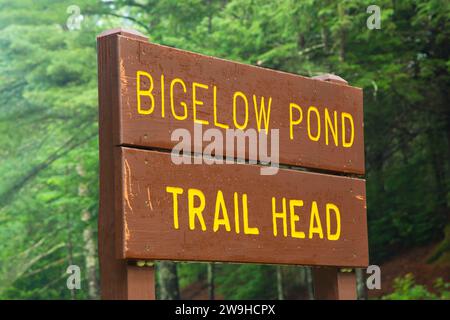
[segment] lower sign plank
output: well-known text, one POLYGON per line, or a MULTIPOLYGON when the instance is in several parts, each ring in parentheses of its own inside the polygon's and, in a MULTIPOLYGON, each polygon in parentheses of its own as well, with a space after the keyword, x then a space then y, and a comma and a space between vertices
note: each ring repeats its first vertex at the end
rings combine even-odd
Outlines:
POLYGON ((137 259, 238 262, 363 267, 368 265, 365 180, 359 179, 282 169, 276 175, 268 176, 260 175, 260 166, 245 164, 201 165, 177 165, 171 162, 171 154, 121 147, 117 149, 123 177, 119 183, 118 213, 123 224, 119 226, 123 235, 119 241, 119 258, 137 259))

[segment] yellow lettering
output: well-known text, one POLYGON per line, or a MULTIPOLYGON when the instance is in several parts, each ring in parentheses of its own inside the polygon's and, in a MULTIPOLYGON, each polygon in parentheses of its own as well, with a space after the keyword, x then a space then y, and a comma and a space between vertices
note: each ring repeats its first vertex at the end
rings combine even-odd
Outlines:
POLYGON ((313 141, 318 141, 320 137, 321 129, 320 120, 320 116, 319 112, 317 108, 313 106, 310 106, 308 110, 307 119, 307 127, 308 137, 313 141), (317 135, 315 136, 312 135, 311 130, 311 114, 312 110, 316 114, 317 120, 317 135))
POLYGON ((187 110, 187 106, 185 102, 180 102, 180 105, 183 107, 184 111, 184 115, 177 115, 175 111, 174 100, 174 87, 177 83, 181 85, 183 89, 183 92, 186 93, 186 86, 182 79, 176 78, 171 81, 170 89, 170 93, 171 107, 172 113, 175 119, 180 120, 184 120, 188 117, 187 110))
POLYGON ((323 238, 323 232, 321 224, 320 218, 316 201, 313 201, 312 203, 310 220, 309 237, 311 240, 314 234, 318 234, 321 239, 323 238))
POLYGON ((137 80, 137 84, 136 88, 137 92, 137 109, 139 114, 143 114, 147 115, 152 113, 154 109, 155 103, 154 97, 151 92, 152 92, 153 88, 153 80, 152 76, 148 73, 143 71, 137 71, 136 80, 137 80), (151 101, 151 106, 148 110, 142 109, 141 102, 141 96, 148 96, 151 101), (141 89, 141 78, 142 76, 146 77, 149 81, 150 84, 148 89, 145 90, 141 89))
POLYGON ((287 219, 286 214, 287 216, 286 207, 286 198, 282 197, 282 212, 276 212, 276 198, 272 196, 272 206, 273 226, 273 233, 276 238, 278 232, 277 223, 277 219, 282 219, 283 223, 283 233, 284 237, 287 237, 287 219))
POLYGON ((341 226, 340 213, 338 207, 334 204, 330 203, 326 203, 326 214, 327 232, 327 236, 328 240, 336 241, 340 238, 341 226), (336 221, 336 232, 333 234, 331 234, 331 223, 330 212, 333 211, 335 215, 336 221))
POLYGON ((179 229, 178 207, 178 195, 182 194, 184 189, 176 187, 171 187, 167 186, 166 188, 166 192, 174 194, 173 195, 173 207, 174 227, 175 229, 179 229))
POLYGON ((335 145, 338 146, 338 129, 337 116, 337 112, 333 110, 334 122, 334 126, 331 122, 331 119, 327 108, 325 108, 325 137, 326 145, 328 145, 329 141, 329 129, 330 129, 335 145))
POLYGON ((295 224, 295 222, 299 221, 300 217, 299 216, 295 214, 295 207, 302 207, 303 205, 303 201, 301 200, 290 200, 289 202, 290 212, 291 232, 291 236, 294 238, 301 238, 301 239, 305 238, 305 233, 300 231, 296 231, 295 224))
POLYGON ((189 222, 189 226, 190 230, 194 230, 195 228, 195 216, 200 221, 201 227, 203 231, 206 231, 206 227, 202 213, 205 207, 205 196, 202 191, 201 191, 197 189, 188 189, 188 206, 189 222), (195 198, 199 199, 201 203, 197 206, 195 206, 195 198))
POLYGON ((214 223, 213 227, 213 231, 216 232, 218 231, 220 225, 224 225, 226 230, 226 231, 230 231, 231 229, 229 220, 227 210, 224 199, 223 194, 221 190, 219 190, 217 194, 216 200, 215 211, 214 223), (223 213, 223 218, 219 218, 219 214, 221 210, 223 213))
POLYGON ((243 130, 247 127, 248 121, 248 102, 247 98, 242 92, 238 91, 234 93, 233 100, 233 118, 234 124, 238 129, 243 130), (239 97, 244 101, 245 105, 245 120, 243 124, 238 124, 237 119, 237 113, 236 109, 237 105, 237 98, 239 97))
POLYGON ((354 141, 354 126, 353 117, 348 113, 343 112, 341 115, 342 127, 342 146, 348 148, 352 146, 354 141), (346 139, 346 132, 345 119, 348 119, 350 123, 351 128, 350 135, 350 141, 347 142, 346 139))
POLYGON ((204 104, 203 101, 199 100, 197 100, 196 88, 208 89, 208 86, 200 83, 194 82, 193 81, 192 92, 192 98, 193 106, 192 104, 193 112, 193 118, 195 123, 204 124, 206 125, 210 123, 209 122, 205 120, 199 119, 197 119, 196 114, 197 106, 201 106, 204 104))
POLYGON ((296 104, 292 103, 291 102, 289 107, 290 109, 290 139, 292 140, 294 139, 293 130, 294 125, 297 125, 301 123, 302 121, 303 115, 301 107, 296 104), (294 121, 293 118, 293 108, 297 109, 300 115, 298 119, 294 121))
POLYGON ((260 100, 259 112, 258 110, 258 106, 257 102, 256 97, 257 96, 253 95, 253 100, 256 117, 257 127, 259 133, 261 130, 261 121, 263 117, 264 119, 264 128, 267 135, 269 128, 270 114, 272 97, 269 97, 267 112, 265 108, 264 97, 262 96, 260 100))
POLYGON ((164 118, 165 118, 165 91, 164 76, 165 75, 161 74, 161 117, 164 118))
POLYGON ((242 196, 243 212, 244 233, 245 234, 249 234, 258 235, 259 233, 259 229, 256 227, 252 227, 254 228, 249 227, 248 216, 247 198, 247 194, 244 193, 242 196))
POLYGON ((238 196, 237 192, 234 192, 233 199, 234 197, 235 219, 235 225, 236 233, 239 234, 240 232, 239 214, 239 209, 238 196))
POLYGON ((217 88, 215 85, 213 88, 213 104, 214 122, 215 126, 222 128, 227 129, 230 127, 226 124, 219 123, 219 122, 217 119, 217 88))

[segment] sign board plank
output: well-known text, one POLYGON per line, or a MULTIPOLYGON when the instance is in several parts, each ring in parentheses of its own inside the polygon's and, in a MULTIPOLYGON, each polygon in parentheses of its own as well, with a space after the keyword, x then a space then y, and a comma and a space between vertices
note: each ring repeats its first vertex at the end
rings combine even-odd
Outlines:
POLYGON ((244 164, 204 165, 175 165, 169 153, 121 147, 116 147, 117 164, 122 170, 118 195, 120 204, 117 214, 123 218, 122 235, 117 247, 122 248, 121 258, 132 259, 244 262, 259 263, 362 267, 368 265, 368 254, 365 193, 365 180, 359 179, 284 169, 272 176, 260 175, 260 166, 244 164))
MULTIPOLYGON (((360 174, 364 174, 363 107, 363 97, 361 89, 342 84, 338 84, 219 59, 150 43, 143 40, 119 35, 117 47, 118 56, 117 67, 120 104, 112 106, 115 117, 115 145, 157 148, 171 150, 178 141, 171 141, 171 134, 175 129, 184 128, 193 133, 194 123, 202 124, 203 129, 215 128, 223 132, 226 128, 246 130, 252 129, 261 132, 273 129, 279 129, 279 163, 319 169, 360 174)), ((224 148, 224 153, 231 155, 234 150, 224 148)))

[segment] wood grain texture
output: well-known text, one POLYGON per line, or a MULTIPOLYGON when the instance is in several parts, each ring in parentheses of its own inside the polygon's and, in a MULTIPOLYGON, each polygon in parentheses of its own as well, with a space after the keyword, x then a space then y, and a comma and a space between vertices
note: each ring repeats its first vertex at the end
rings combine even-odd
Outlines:
MULTIPOLYGON (((133 36, 133 34, 119 30, 100 35, 97 40, 98 48, 99 105, 99 141, 100 175, 99 209, 98 226, 98 246, 101 294, 102 299, 122 299, 137 298, 146 299, 154 295, 154 287, 150 293, 145 291, 149 284, 141 283, 144 289, 136 291, 139 281, 135 281, 136 272, 127 265, 127 261, 118 257, 117 252, 122 252, 122 247, 116 248, 117 240, 121 239, 123 227, 120 208, 121 204, 121 197, 116 195, 121 191, 120 180, 121 182, 120 161, 114 155, 114 146, 118 141, 118 132, 113 124, 117 122, 118 111, 120 107, 118 53, 118 34, 133 36), (140 295, 143 291, 146 294, 140 295)), ((146 268, 138 272, 138 278, 153 279, 154 274, 153 268, 146 268)))
POLYGON ((314 296, 316 300, 357 300, 356 277, 354 271, 348 272, 341 272, 339 268, 329 267, 317 267, 313 269, 314 291, 314 296))
MULTIPOLYGON (((363 101, 362 89, 357 88, 333 81, 323 81, 300 76, 219 59, 150 43, 137 39, 119 36, 120 82, 121 106, 116 126, 120 133, 118 145, 159 148, 170 150, 176 143, 171 141, 171 134, 175 129, 184 128, 193 132, 193 110, 192 83, 196 82, 206 85, 208 89, 196 88, 196 99, 202 101, 203 105, 197 107, 197 118, 209 122, 203 129, 214 128, 214 86, 216 86, 216 115, 219 122, 227 124, 233 129, 233 96, 236 91, 244 92, 248 101, 248 123, 246 128, 257 129, 253 97, 260 103, 260 98, 264 95, 266 107, 270 96, 272 98, 269 129, 279 129, 280 139, 280 163, 285 164, 325 170, 360 174, 364 174, 363 101), (333 122, 333 111, 337 112, 337 128, 340 133, 342 127, 341 116, 344 111, 354 118, 354 141, 352 146, 347 148, 342 146, 342 133, 338 134, 338 147, 334 143, 329 129, 328 133, 329 141, 327 146, 325 138, 326 134, 325 109, 327 109, 333 122), (145 71, 153 77, 154 111, 149 115, 139 114, 137 108, 137 71, 145 71), (321 131, 319 141, 309 140, 307 129, 308 110, 309 106, 316 106, 319 112, 321 131), (187 106, 187 120, 176 120, 171 113, 170 94, 170 82, 176 78, 182 79, 186 85, 186 92, 177 84, 174 90, 174 107, 178 113, 183 113, 180 102, 185 102, 187 106), (294 139, 290 139, 290 102, 300 105, 303 114, 301 123, 293 128, 294 139), (164 118, 162 118, 162 107, 164 99, 164 118), (160 85, 164 82, 164 90, 160 85)), ((310 118, 311 128, 311 135, 317 135, 319 130, 315 113, 311 112, 310 118)), ((245 121, 245 109, 240 98, 236 113, 239 123, 245 121)), ((142 109, 149 109, 153 102, 147 97, 142 97, 142 109)), ((148 89, 151 82, 142 76, 141 89, 148 89)), ((297 111, 293 108, 293 120, 297 118, 297 111)), ((348 138, 350 129, 345 128, 348 138)))
MULTIPOLYGON (((123 258, 135 259, 243 262, 281 264, 346 266, 362 267, 368 264, 367 228, 366 219, 365 180, 283 169, 273 176, 260 176, 259 166, 245 164, 211 165, 176 165, 171 162, 170 154, 158 152, 119 147, 115 150, 121 159, 122 171, 121 192, 116 195, 122 199, 121 215, 123 219, 123 244, 123 258), (282 198, 304 200, 304 206, 294 209, 300 220, 295 223, 297 231, 304 231, 308 238, 312 203, 316 201, 324 235, 322 240, 316 234, 311 238, 300 239, 291 237, 289 204, 286 205, 288 237, 283 237, 283 219, 277 219, 278 236, 273 235, 272 197, 276 197, 276 210, 282 211, 282 198), (194 230, 190 230, 188 218, 188 188, 200 189, 205 195, 205 207, 203 214, 206 230, 202 231, 198 220, 194 230), (240 234, 236 233, 234 213, 234 192, 247 194, 249 227, 258 227, 259 235, 243 234, 243 206, 239 207, 240 234), (339 208, 341 221, 341 232, 339 240, 327 240, 325 203, 333 203, 339 208), (228 232, 224 226, 213 232, 216 196, 219 188, 223 194, 231 228, 228 232), (165 190, 167 186, 180 187, 185 191, 178 198, 178 230, 174 226, 173 195, 165 190)), ((336 224, 330 217, 330 234, 336 230, 336 224)))
POLYGON ((154 266, 150 266, 140 267, 131 265, 127 265, 127 300, 156 300, 155 291, 155 270, 154 266))

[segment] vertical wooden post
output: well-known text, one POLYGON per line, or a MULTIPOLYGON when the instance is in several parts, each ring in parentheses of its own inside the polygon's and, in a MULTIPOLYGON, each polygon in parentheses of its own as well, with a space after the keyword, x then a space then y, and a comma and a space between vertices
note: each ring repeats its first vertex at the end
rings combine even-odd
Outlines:
POLYGON ((127 267, 127 299, 132 300, 155 300, 155 288, 154 265, 142 267, 129 265, 127 267))
POLYGON ((100 271, 101 299, 155 299, 154 265, 140 267, 130 264, 122 257, 123 251, 121 244, 123 233, 122 217, 117 214, 121 205, 118 195, 120 191, 121 177, 121 166, 116 153, 118 148, 120 131, 119 120, 121 100, 120 91, 120 60, 118 42, 119 36, 149 41, 146 37, 134 31, 128 31, 121 29, 115 29, 104 32, 97 37, 98 53, 99 121, 100 183, 100 197, 98 227, 98 246, 100 271))
MULTIPOLYGON (((314 295, 315 299, 322 300, 357 300, 357 292, 355 271, 352 269, 343 269, 335 267, 321 267, 323 268, 313 267, 314 295)), ((314 79, 347 85, 347 81, 340 77, 332 74, 325 74, 323 75, 315 76, 314 79)))
POLYGON ((356 281, 355 273, 353 269, 342 269, 335 267, 313 267, 314 289, 314 297, 318 300, 357 300, 356 281))

